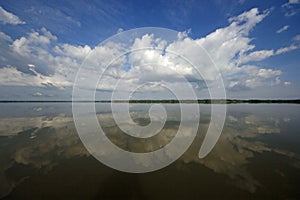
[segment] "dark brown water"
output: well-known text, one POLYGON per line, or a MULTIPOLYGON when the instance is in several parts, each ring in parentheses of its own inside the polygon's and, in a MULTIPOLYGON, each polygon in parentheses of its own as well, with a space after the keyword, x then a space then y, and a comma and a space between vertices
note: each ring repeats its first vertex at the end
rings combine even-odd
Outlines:
MULTIPOLYGON (((167 167, 157 171, 143 174, 131 174, 117 171, 102 164, 89 154, 81 142, 75 128, 71 112, 71 104, 65 103, 2 103, 0 109, 0 197, 6 199, 225 199, 300 199, 300 106, 291 104, 243 104, 229 105, 224 130, 217 144, 207 157, 203 159, 198 159, 198 152, 210 120, 210 105, 200 105, 201 112, 200 127, 194 142, 181 158, 167 167)), ((135 140, 122 134, 114 122, 108 104, 99 104, 95 105, 100 122, 104 127, 109 138, 117 145, 127 150, 138 152, 152 151, 168 143, 173 137, 164 138, 164 133, 151 140, 135 140)), ((164 104, 168 112, 168 118, 164 128, 165 133, 172 134, 178 128, 180 116, 179 104, 164 104)), ((134 104, 132 108, 132 117, 136 123, 143 125, 150 123, 147 112, 150 104, 134 104)))

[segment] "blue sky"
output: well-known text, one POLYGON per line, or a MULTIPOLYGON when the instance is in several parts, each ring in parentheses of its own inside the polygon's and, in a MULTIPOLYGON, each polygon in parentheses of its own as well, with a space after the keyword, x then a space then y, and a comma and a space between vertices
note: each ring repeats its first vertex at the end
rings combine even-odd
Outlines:
MULTIPOLYGON (((225 44, 236 44, 241 43, 241 46, 233 46, 223 52, 214 50, 217 65, 220 65, 228 97, 233 98, 299 98, 300 52, 300 2, 296 0, 272 1, 251 1, 247 0, 233 1, 222 0, 204 1, 173 1, 168 1, 9 1, 0 1, 0 51, 0 99, 5 100, 30 99, 70 99, 72 95, 72 85, 78 68, 86 55, 96 47, 99 43, 119 32, 142 27, 162 27, 181 32, 186 31, 189 38, 194 42, 212 46, 217 49, 225 44), (241 23, 232 30, 236 35, 226 38, 223 34, 219 35, 221 41, 213 43, 216 31, 226 34, 233 22, 241 23), (233 49, 237 55, 223 55, 233 49), (238 32, 239 28, 244 31, 242 35, 238 32), (245 19, 239 18, 244 13, 245 19), (233 38, 238 41, 233 43, 233 38), (224 65, 229 67, 223 69, 224 65), (223 59, 218 60, 222 55, 223 59)), ((110 88, 99 88, 99 95, 108 99, 110 88)), ((149 98, 159 98, 160 94, 155 93, 156 97, 149 91, 149 98)))

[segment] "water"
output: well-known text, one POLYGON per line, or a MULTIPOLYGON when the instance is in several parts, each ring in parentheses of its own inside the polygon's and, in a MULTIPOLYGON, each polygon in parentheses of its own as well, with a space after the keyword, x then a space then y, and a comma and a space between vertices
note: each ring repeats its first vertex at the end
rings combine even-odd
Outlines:
MULTIPOLYGON (((200 105, 201 114, 198 133, 192 145, 179 159, 167 167, 157 171, 143 174, 131 174, 114 170, 97 161, 84 147, 76 131, 72 116, 70 103, 1 103, 0 109, 0 197, 7 199, 114 199, 212 199, 228 198, 233 199, 248 199, 252 198, 269 199, 299 199, 300 171, 300 105, 292 104, 233 104, 229 105, 224 129, 220 138, 214 148, 206 158, 198 159, 198 153, 210 120, 210 105, 200 105)), ((161 133, 149 139, 139 139, 124 135, 114 122, 109 104, 98 103, 96 106, 97 116, 109 139, 118 146, 126 150, 136 152, 149 152, 161 148, 172 140, 180 123, 180 112, 178 104, 164 104, 169 116, 161 133)), ((150 104, 131 104, 131 116, 136 123, 143 126, 150 123, 148 112, 150 104)))

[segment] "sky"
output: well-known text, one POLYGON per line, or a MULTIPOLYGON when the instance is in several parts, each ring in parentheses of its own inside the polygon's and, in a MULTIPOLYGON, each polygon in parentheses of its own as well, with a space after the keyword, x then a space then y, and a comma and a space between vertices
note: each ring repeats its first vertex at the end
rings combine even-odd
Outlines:
MULTIPOLYGON (((226 92, 227 98, 241 98, 245 99, 262 98, 300 98, 300 24, 300 0, 269 1, 265 0, 254 1, 246 0, 232 1, 226 0, 198 1, 194 0, 188 1, 173 0, 151 1, 36 1, 8 1, 0 0, 0 100, 71 100, 74 82, 79 69, 84 66, 85 60, 94 61, 91 55, 97 55, 101 62, 109 62, 108 57, 124 52, 120 44, 102 43, 116 34, 125 36, 128 30, 145 27, 159 27, 173 30, 178 32, 177 38, 167 41, 150 32, 140 35, 127 44, 127 49, 151 47, 150 50, 130 54, 111 66, 97 87, 96 99, 110 99, 118 79, 122 79, 123 87, 118 89, 125 91, 138 90, 133 97, 150 99, 173 98, 172 94, 161 87, 163 81, 179 88, 183 87, 179 75, 190 83, 198 98, 208 98, 207 90, 217 82, 218 77, 210 65, 204 65, 203 53, 199 52, 196 46, 201 46, 208 54, 221 75, 226 92), (187 56, 191 60, 198 64, 195 68, 183 61, 179 61, 166 51, 175 51, 179 54, 187 56), (197 76, 197 70, 201 71, 202 78, 197 76), (156 62, 155 66, 148 64, 156 62)), ((90 76, 100 76, 105 68, 99 63, 90 76)))

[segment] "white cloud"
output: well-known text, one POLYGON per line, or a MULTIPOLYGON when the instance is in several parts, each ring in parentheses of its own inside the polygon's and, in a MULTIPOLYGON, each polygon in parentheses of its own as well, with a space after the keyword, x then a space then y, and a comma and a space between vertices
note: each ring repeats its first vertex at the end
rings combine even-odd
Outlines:
MULTIPOLYGON (((243 87, 252 88, 263 86, 271 86, 280 84, 280 80, 278 77, 282 73, 280 70, 266 69, 253 65, 244 65, 244 63, 261 61, 262 60, 275 55, 275 50, 265 50, 253 51, 255 46, 250 43, 252 39, 247 36, 253 27, 269 14, 268 10, 260 14, 258 10, 255 8, 238 16, 228 19, 232 23, 225 28, 221 28, 203 38, 195 39, 188 38, 186 33, 179 35, 178 40, 168 45, 166 45, 163 41, 157 42, 153 35, 145 35, 140 39, 136 39, 132 49, 147 47, 151 47, 157 50, 148 50, 133 54, 132 59, 134 65, 141 66, 146 63, 156 62, 160 64, 158 68, 150 66, 144 67, 143 70, 140 68, 134 72, 135 68, 131 70, 135 73, 133 77, 139 77, 144 81, 154 76, 153 80, 158 79, 165 78, 173 71, 185 76, 193 76, 195 73, 194 69, 185 64, 177 63, 171 55, 166 54, 164 55, 157 49, 165 47, 167 51, 174 51, 179 53, 184 56, 189 54, 196 63, 202 63, 203 65, 197 66, 204 76, 203 78, 208 81, 212 81, 216 79, 217 74, 210 68, 211 63, 204 63, 205 59, 201 58, 201 53, 195 50, 198 44, 207 50, 214 62, 220 70, 226 82, 226 87, 233 88, 239 88, 243 87), (145 75, 139 72, 146 71, 145 75)), ((171 75, 176 82, 176 75, 171 73, 171 75)), ((293 47, 288 47, 285 51, 292 50, 293 47)), ((280 50, 276 54, 285 52, 280 50)))
POLYGON ((283 83, 285 84, 284 85, 288 86, 292 84, 293 83, 287 81, 283 83))
POLYGON ((296 35, 293 39, 295 41, 300 41, 300 34, 296 35))
MULTIPOLYGON (((212 58, 215 65, 219 68, 225 82, 225 86, 230 89, 237 89, 254 88, 264 86, 272 86, 281 84, 280 75, 283 73, 279 70, 258 67, 255 63, 273 56, 297 49, 300 46, 292 45, 274 50, 256 50, 249 35, 251 30, 268 15, 269 11, 259 12, 256 7, 238 16, 229 19, 230 24, 226 27, 218 29, 202 38, 192 39, 188 37, 188 31, 179 34, 176 41, 169 43, 151 34, 145 34, 140 38, 136 38, 130 48, 135 49, 148 48, 141 51, 136 51, 130 54, 128 58, 121 57, 109 66, 97 89, 114 90, 114 85, 119 78, 123 77, 125 81, 121 88, 125 90, 146 82, 150 84, 144 87, 154 91, 158 88, 161 80, 167 80, 180 87, 180 76, 184 76, 195 82, 201 82, 195 75, 195 69, 187 63, 166 52, 174 51, 183 55, 187 55, 197 63, 203 63, 196 68, 204 74, 203 79, 212 82, 218 78, 216 73, 209 67, 212 63, 207 63, 202 54, 196 51, 200 44, 212 58), (129 69, 124 71, 124 65, 130 65, 129 69)), ((45 87, 49 86, 61 89, 72 86, 77 71, 81 63, 88 54, 90 57, 86 64, 93 76, 98 76, 103 72, 104 68, 114 56, 126 51, 123 46, 116 43, 108 43, 104 46, 92 48, 88 45, 82 46, 77 46, 65 43, 58 43, 57 38, 44 27, 40 30, 33 31, 27 35, 13 41, 10 37, 0 32, 0 36, 8 43, 11 58, 9 62, 0 69, 0 85, 28 86, 45 87), (28 67, 24 71, 24 66, 28 67)), ((89 79, 90 73, 84 78, 89 79)))
POLYGON ((289 25, 286 25, 276 31, 277 34, 278 32, 278 34, 283 32, 287 30, 289 27, 289 25))
POLYGON ((188 36, 191 32, 191 29, 186 30, 188 31, 179 32, 178 35, 178 39, 181 40, 188 37, 188 36))
MULTIPOLYGON (((205 48, 210 55, 217 67, 221 70, 225 83, 228 88, 244 88, 242 87, 253 88, 263 86, 267 86, 279 84, 279 79, 275 78, 282 73, 280 72, 282 71, 270 69, 261 69, 260 67, 253 65, 244 65, 248 62, 257 62, 275 55, 275 50, 263 50, 253 51, 256 47, 250 43, 252 39, 247 36, 255 25, 268 15, 269 11, 259 13, 258 9, 255 8, 238 16, 228 19, 232 23, 225 28, 221 28, 203 38, 192 40, 188 38, 170 45, 168 48, 181 51, 183 54, 193 54, 193 44, 195 43, 205 48)), ((288 49, 278 51, 277 54, 286 52, 295 48, 293 47, 285 47, 288 49)), ((209 74, 209 70, 204 65, 201 69, 205 74, 209 74)), ((209 75, 213 81, 214 74, 209 75)), ((198 60, 202 58, 198 56, 198 60)))
POLYGON ((11 37, 0 31, 0 40, 4 40, 9 42, 12 41, 11 37))
POLYGON ((295 15, 299 12, 299 8, 298 6, 300 2, 299 0, 290 0, 286 3, 284 3, 281 7, 284 9, 285 13, 284 15, 287 17, 290 17, 295 15))
POLYGON ((289 2, 287 3, 292 4, 299 4, 300 1, 298 0, 289 0, 289 2))
POLYGON ((275 79, 267 82, 262 79, 254 77, 250 78, 252 79, 247 79, 243 84, 247 87, 253 89, 257 87, 266 86, 275 86, 280 84, 281 83, 281 79, 280 81, 279 77, 275 77, 275 79))
MULTIPOLYGON (((79 46, 75 46, 68 44, 60 44, 53 47, 57 40, 57 37, 53 35, 47 30, 43 28, 39 31, 33 31, 26 36, 24 36, 12 42, 10 46, 12 53, 11 63, 8 64, 11 66, 21 67, 20 64, 24 66, 29 66, 29 64, 36 67, 34 67, 36 71, 44 71, 43 77, 44 76, 50 81, 52 85, 57 87, 62 88, 66 86, 71 86, 75 76, 78 68, 83 58, 90 52, 91 48, 87 45, 83 47, 79 46), (13 64, 14 60, 21 60, 21 61, 13 64)), ((40 86, 44 86, 44 81, 40 81, 40 86)))
POLYGON ((49 82, 46 80, 42 80, 47 77, 39 76, 34 76, 29 74, 23 73, 15 68, 16 67, 2 67, 4 68, 0 68, 0 79, 1 85, 6 85, 25 86, 41 86, 42 84, 46 84, 49 82))
POLYGON ((256 51, 252 52, 247 55, 243 54, 245 55, 242 54, 239 60, 239 64, 246 63, 250 61, 259 61, 267 58, 273 55, 274 55, 274 50, 259 50, 261 51, 256 51))
POLYGON ((252 28, 258 23, 262 21, 269 13, 270 12, 269 10, 265 10, 263 13, 259 13, 259 12, 257 8, 254 8, 249 11, 245 12, 241 14, 236 17, 233 17, 229 19, 229 22, 231 22, 233 26, 240 25, 242 32, 243 33, 247 35, 252 28), (243 24, 244 23, 246 24, 243 24))
POLYGON ((162 49, 166 48, 167 43, 165 41, 154 38, 153 34, 151 35, 145 34, 141 39, 137 38, 132 46, 132 49, 141 49, 141 51, 136 51, 130 54, 130 61, 132 65, 132 72, 138 75, 139 71, 145 70, 148 72, 144 74, 144 78, 148 77, 148 79, 151 75, 156 76, 169 76, 169 78, 176 76, 177 73, 184 75, 192 75, 192 70, 191 66, 183 65, 172 60, 169 55, 162 56, 163 52, 162 49))
POLYGON ((287 47, 282 47, 276 50, 264 50, 254 51, 248 54, 241 54, 239 60, 238 59, 238 64, 242 64, 244 63, 256 61, 260 61, 275 55, 277 55, 291 51, 298 49, 300 46, 292 44, 293 45, 291 45, 287 47))
POLYGON ((290 51, 295 50, 299 48, 299 46, 293 45, 289 45, 291 46, 279 48, 276 52, 277 56, 279 54, 285 53, 290 51))
POLYGON ((293 5, 298 4, 300 3, 300 1, 298 0, 289 0, 288 2, 283 4, 282 7, 285 8, 291 8, 293 5))
POLYGON ((18 70, 14 67, 2 67, 4 68, 0 68, 0 85, 3 86, 12 86, 10 85, 17 86, 36 86, 40 87, 53 86, 60 88, 73 85, 71 83, 65 80, 63 76, 58 76, 60 75, 54 76, 45 76, 37 72, 33 69, 31 69, 34 73, 34 75, 24 73, 18 70))
POLYGON ((25 22, 19 19, 19 17, 15 15, 14 14, 7 11, 0 6, 0 22, 2 22, 4 24, 11 24, 16 25, 21 24, 25 24, 25 22))
POLYGON ((12 43, 11 47, 14 52, 26 57, 30 57, 33 55, 39 56, 46 55, 48 54, 48 50, 47 48, 49 44, 50 46, 50 42, 55 41, 57 38, 44 28, 43 29, 42 27, 41 32, 34 31, 28 34, 30 36, 26 37, 24 36, 19 39, 17 39, 12 43))
POLYGON ((41 29, 41 30, 44 35, 45 36, 49 39, 55 41, 57 40, 57 37, 54 35, 44 27, 41 29))
POLYGON ((68 44, 63 44, 59 46, 55 46, 55 52, 61 55, 63 55, 69 57, 78 59, 82 59, 88 55, 91 51, 91 49, 88 45, 82 46, 75 46, 68 44))
POLYGON ((278 76, 282 74, 283 73, 279 70, 263 69, 259 69, 258 73, 257 75, 263 78, 270 78, 274 76, 278 76))
POLYGON ((124 31, 123 28, 119 28, 117 31, 117 33, 120 33, 124 31))
MULTIPOLYGON (((61 89, 72 86, 76 72, 79 66, 79 61, 77 60, 83 59, 90 50, 89 46, 82 47, 80 46, 74 46, 67 44, 61 44, 61 52, 53 53, 56 51, 52 47, 57 42, 57 37, 43 27, 40 31, 33 31, 29 34, 13 41, 11 40, 7 40, 8 43, 6 47, 2 43, 2 47, 7 50, 0 53, 0 56, 6 58, 6 64, 1 66, 1 76, 0 85, 9 86, 31 86, 44 87, 49 86, 61 89), (24 66, 28 66, 28 68, 24 71, 24 66), (28 73, 29 70, 32 73, 28 73)), ((10 39, 7 36, 6 39, 10 39)))

